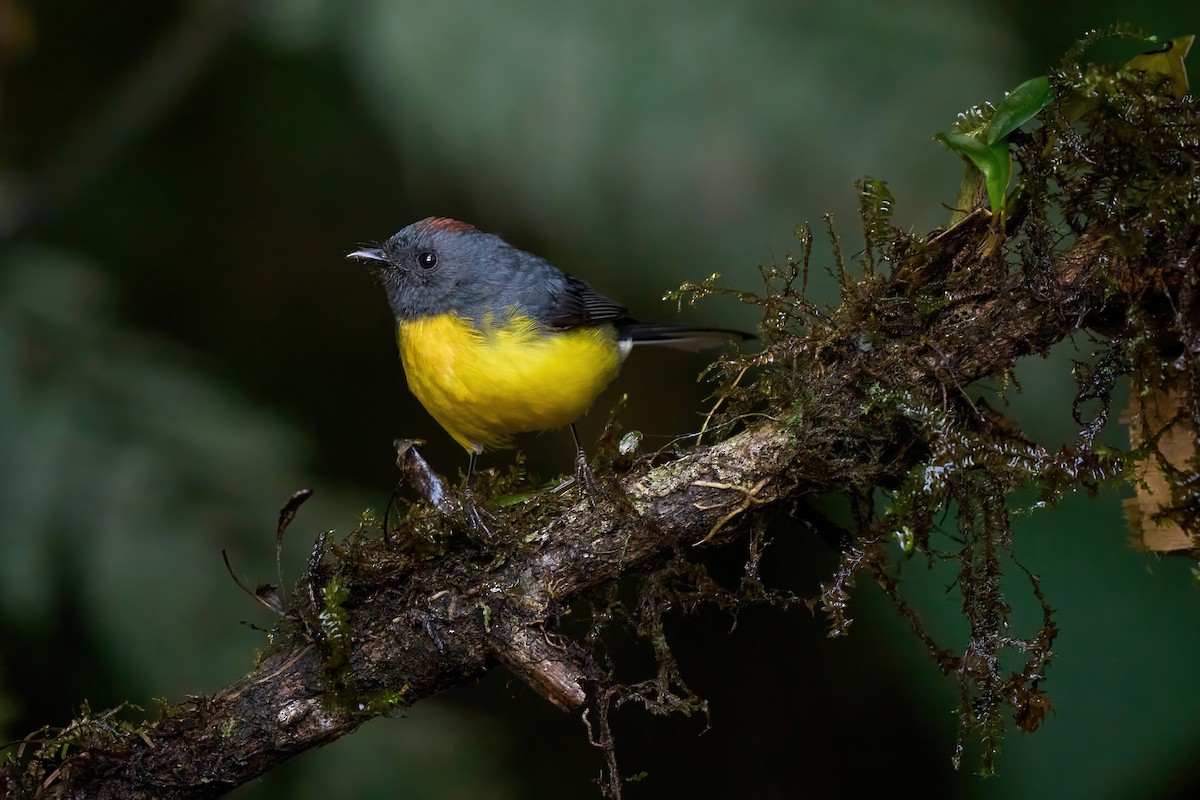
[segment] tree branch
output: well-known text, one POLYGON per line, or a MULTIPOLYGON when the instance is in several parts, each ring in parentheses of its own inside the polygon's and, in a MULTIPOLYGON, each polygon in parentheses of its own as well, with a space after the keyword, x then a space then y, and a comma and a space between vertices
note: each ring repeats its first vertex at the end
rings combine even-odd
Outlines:
MULTIPOLYGON (((655 465, 645 458, 593 507, 548 494, 501 514, 501 530, 527 531, 522 544, 493 551, 470 548, 423 561, 387 554, 389 547, 378 540, 352 540, 337 557, 319 553, 297 596, 312 598, 294 619, 285 619, 269 653, 252 673, 211 697, 189 698, 138 734, 81 750, 66 760, 45 795, 64 798, 215 798, 295 755, 352 732, 368 718, 390 711, 393 703, 378 701, 388 691, 403 706, 473 679, 500 662, 562 709, 578 708, 585 702, 584 686, 606 680, 582 647, 553 633, 553 621, 572 599, 627 572, 644 571, 692 544, 724 542, 748 520, 786 508, 866 468, 872 482, 893 483, 918 461, 914 453, 893 461, 796 458, 812 445, 784 426, 768 421, 721 442, 655 465), (340 665, 320 620, 322 593, 336 580, 344 585, 346 660, 340 665)), ((928 397, 940 396, 945 386, 965 385, 983 375, 1006 372, 1023 355, 1042 351, 1076 331, 1083 317, 1103 311, 1109 272, 1096 269, 1100 240, 1086 237, 1054 259, 1038 290, 1025 276, 1013 275, 1000 288, 956 298, 920 336, 925 343, 919 358, 908 358, 913 384, 927 387, 928 397)), ((814 392, 852 401, 906 349, 903 340, 870 350, 855 345, 851 333, 820 343, 827 368, 804 377, 814 392)), ((843 441, 843 454, 872 454, 899 446, 892 431, 871 441, 843 441)), ((961 253, 936 250, 923 281, 945 278, 961 253)), ((889 294, 900 301, 915 279, 900 273, 889 294)), ((391 536, 403 543, 413 532, 404 528, 391 536)))

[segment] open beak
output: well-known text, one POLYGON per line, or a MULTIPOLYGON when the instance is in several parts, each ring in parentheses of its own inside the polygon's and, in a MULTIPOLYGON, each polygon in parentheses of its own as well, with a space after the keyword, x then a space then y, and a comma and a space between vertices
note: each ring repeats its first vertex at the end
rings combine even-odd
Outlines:
POLYGON ((348 253, 346 258, 365 262, 372 262, 385 263, 388 261, 386 253, 380 248, 367 247, 348 253))

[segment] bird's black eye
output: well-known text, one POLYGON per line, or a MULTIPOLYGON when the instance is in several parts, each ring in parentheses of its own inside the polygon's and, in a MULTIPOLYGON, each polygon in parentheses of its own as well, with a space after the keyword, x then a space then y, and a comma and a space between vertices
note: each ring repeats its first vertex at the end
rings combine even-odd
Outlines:
POLYGON ((417 254, 417 264, 424 269, 431 269, 437 265, 438 261, 437 254, 432 251, 423 251, 417 254))

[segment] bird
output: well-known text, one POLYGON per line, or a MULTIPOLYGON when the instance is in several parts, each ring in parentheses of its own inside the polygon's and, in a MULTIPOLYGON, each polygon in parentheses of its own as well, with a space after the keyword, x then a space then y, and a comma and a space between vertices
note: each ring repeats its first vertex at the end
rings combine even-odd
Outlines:
MULTIPOLYGON (((468 223, 444 217, 429 217, 404 227, 378 246, 363 246, 347 254, 347 258, 369 265, 383 288, 396 321, 396 339, 408 387, 433 418, 469 455, 463 490, 468 499, 478 457, 486 450, 508 447, 516 434, 570 427, 576 450, 576 478, 581 487, 591 484, 591 475, 575 424, 618 373, 631 348, 642 343, 695 351, 754 336, 735 330, 639 322, 630 317, 625 307, 546 261, 468 223)), ((471 501, 468 516, 478 513, 471 501)))

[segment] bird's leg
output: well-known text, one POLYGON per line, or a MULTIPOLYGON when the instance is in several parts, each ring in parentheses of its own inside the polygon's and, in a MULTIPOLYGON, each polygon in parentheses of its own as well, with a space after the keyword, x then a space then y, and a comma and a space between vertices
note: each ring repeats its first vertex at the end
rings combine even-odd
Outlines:
POLYGON ((472 487, 472 479, 479 453, 473 450, 469 454, 468 469, 463 484, 461 495, 461 503, 466 520, 471 530, 477 533, 481 533, 490 540, 493 535, 488 523, 494 521, 494 516, 484 508, 476 502, 472 487))
POLYGON ((596 479, 588 464, 584 450, 580 442, 575 424, 571 422, 570 429, 576 449, 575 470, 575 479, 581 498, 586 499, 595 507, 596 479))

